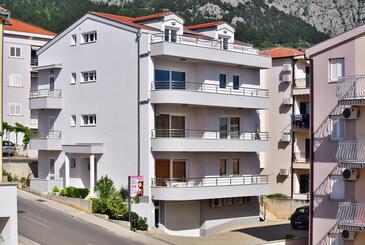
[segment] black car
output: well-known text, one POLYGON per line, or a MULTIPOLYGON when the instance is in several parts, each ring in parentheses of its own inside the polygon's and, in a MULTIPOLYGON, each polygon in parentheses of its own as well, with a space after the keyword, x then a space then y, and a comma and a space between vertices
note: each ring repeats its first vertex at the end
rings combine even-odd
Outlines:
POLYGON ((297 208, 290 218, 291 224, 291 225, 294 229, 303 228, 308 229, 309 225, 309 206, 305 206, 297 208))

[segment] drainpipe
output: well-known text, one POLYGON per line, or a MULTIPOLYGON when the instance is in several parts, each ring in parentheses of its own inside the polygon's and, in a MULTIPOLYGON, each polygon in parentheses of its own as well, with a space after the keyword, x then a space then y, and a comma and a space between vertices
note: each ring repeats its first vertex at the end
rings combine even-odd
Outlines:
POLYGON ((311 107, 310 116, 310 162, 311 160, 310 167, 310 218, 309 239, 309 245, 313 245, 313 214, 314 194, 314 184, 313 186, 314 180, 314 143, 313 145, 314 139, 314 130, 313 126, 314 118, 314 93, 313 95, 314 87, 314 70, 313 59, 309 59, 310 61, 310 72, 311 76, 310 87, 310 109, 311 107))
MULTIPOLYGON (((295 134, 296 133, 292 132, 292 136, 291 153, 291 199, 293 198, 294 186, 293 188, 294 180, 294 170, 293 166, 294 158, 294 144, 295 134)), ((293 98, 292 114, 294 114, 295 110, 295 103, 293 92, 295 80, 295 64, 298 62, 292 57, 291 56, 292 64, 292 78, 291 95, 293 98)), ((289 122, 293 125, 293 121, 289 122)), ((292 125, 291 128, 293 127, 292 125)))
POLYGON ((136 32, 137 50, 137 175, 140 176, 140 46, 141 30, 138 30, 137 34, 136 32))

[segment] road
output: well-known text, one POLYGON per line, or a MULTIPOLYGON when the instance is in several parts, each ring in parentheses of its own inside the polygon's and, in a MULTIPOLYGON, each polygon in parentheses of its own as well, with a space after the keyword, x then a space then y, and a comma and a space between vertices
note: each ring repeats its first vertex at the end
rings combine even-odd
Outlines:
POLYGON ((26 199, 18 196, 18 218, 19 234, 35 242, 45 245, 92 245, 121 245, 140 244, 133 241, 119 236, 95 225, 87 223, 52 209, 43 205, 42 202, 26 199))

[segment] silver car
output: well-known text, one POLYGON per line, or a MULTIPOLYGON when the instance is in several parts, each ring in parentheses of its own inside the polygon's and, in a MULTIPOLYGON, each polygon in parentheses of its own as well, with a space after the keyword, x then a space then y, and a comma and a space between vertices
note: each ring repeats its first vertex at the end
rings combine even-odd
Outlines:
POLYGON ((3 155, 6 156, 12 156, 16 153, 16 149, 15 144, 9 141, 5 140, 4 142, 3 140, 2 152, 3 150, 3 155))

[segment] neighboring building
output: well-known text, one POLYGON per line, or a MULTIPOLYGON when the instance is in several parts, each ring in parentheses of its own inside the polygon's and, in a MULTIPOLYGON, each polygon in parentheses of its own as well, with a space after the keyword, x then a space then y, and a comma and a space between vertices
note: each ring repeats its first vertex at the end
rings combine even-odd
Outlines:
POLYGON ((279 47, 261 52, 272 57, 272 68, 262 71, 262 79, 265 85, 270 91, 270 105, 269 109, 265 111, 265 131, 269 131, 271 142, 270 149, 265 155, 265 160, 268 164, 265 165, 262 173, 270 176, 270 193, 282 193, 294 199, 303 200, 309 200, 310 139, 309 129, 310 115, 309 95, 310 89, 310 66, 308 60, 305 59, 303 51, 282 47, 279 47))
POLYGON ((135 18, 95 12, 87 14, 39 50, 38 79, 39 95, 36 90, 31 94, 30 109, 38 110, 39 137, 31 140, 31 148, 39 150, 38 180, 32 180, 31 187, 50 191, 54 185, 87 187, 93 190, 96 182, 101 176, 107 175, 111 177, 118 188, 127 186, 128 176, 144 175, 144 194, 139 204, 133 205, 133 209, 148 220, 149 225, 158 227, 170 234, 194 236, 206 235, 226 227, 259 221, 259 196, 268 194, 268 177, 260 175, 260 153, 269 149, 268 133, 260 131, 260 110, 269 108, 268 90, 262 88, 260 81, 260 69, 271 68, 271 58, 259 54, 258 50, 249 45, 234 40, 234 29, 223 21, 193 26, 184 26, 184 20, 175 14, 170 12, 135 18))
POLYGON ((314 46, 306 51, 306 57, 312 60, 313 72, 313 88, 312 92, 313 100, 313 156, 312 171, 313 175, 312 225, 311 229, 312 235, 312 244, 352 244, 359 245, 365 244, 365 196, 363 190, 365 186, 365 143, 365 78, 365 52, 365 25, 356 28, 314 46))
MULTIPOLYGON (((37 73, 31 71, 31 67, 37 65, 37 60, 36 51, 55 36, 55 33, 48 31, 36 26, 13 19, 9 19, 10 25, 4 26, 4 55, 3 60, 4 70, 3 79, 4 77, 3 90, 3 107, 4 115, 3 120, 14 127, 16 122, 35 130, 37 130, 37 111, 31 113, 29 106, 29 94, 32 89, 37 88, 37 73)), ((23 135, 14 133, 5 132, 4 139, 9 140, 21 146, 22 144, 23 135)))

